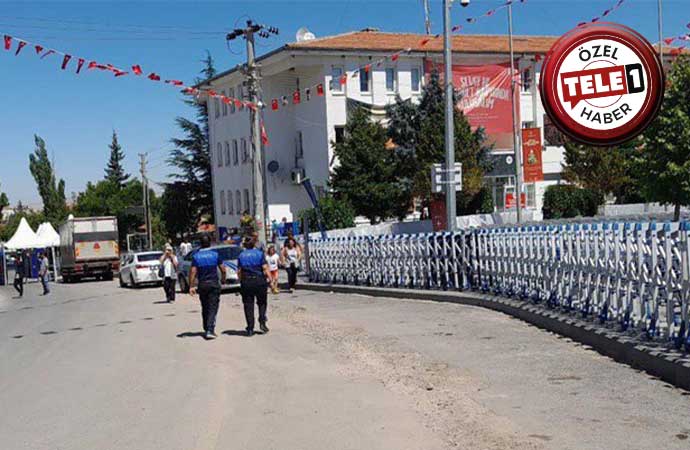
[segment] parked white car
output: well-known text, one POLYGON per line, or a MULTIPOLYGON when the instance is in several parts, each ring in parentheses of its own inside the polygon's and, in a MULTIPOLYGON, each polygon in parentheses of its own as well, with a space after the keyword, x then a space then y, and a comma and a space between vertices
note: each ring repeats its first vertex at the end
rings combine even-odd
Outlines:
POLYGON ((158 251, 145 252, 131 253, 125 256, 124 260, 120 268, 119 278, 121 287, 137 287, 147 284, 154 284, 159 285, 163 283, 163 279, 159 275, 160 259, 164 253, 158 251))

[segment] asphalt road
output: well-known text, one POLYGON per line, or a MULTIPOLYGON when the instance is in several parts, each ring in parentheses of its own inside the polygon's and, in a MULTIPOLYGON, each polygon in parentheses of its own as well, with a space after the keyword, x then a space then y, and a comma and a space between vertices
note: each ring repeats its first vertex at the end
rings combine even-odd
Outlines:
POLYGON ((306 292, 270 297, 270 333, 249 338, 240 335, 244 326, 239 297, 224 294, 217 329, 223 333, 216 341, 205 341, 198 335, 200 324, 198 301, 182 294, 174 305, 164 304, 162 289, 119 289, 115 282, 87 282, 73 285, 54 285, 52 295, 42 298, 38 284, 29 285, 24 300, 14 299, 12 290, 0 287, 0 450, 152 449, 181 450, 223 449, 254 450, 498 449, 686 449, 690 447, 690 395, 569 341, 495 312, 460 305, 306 292))

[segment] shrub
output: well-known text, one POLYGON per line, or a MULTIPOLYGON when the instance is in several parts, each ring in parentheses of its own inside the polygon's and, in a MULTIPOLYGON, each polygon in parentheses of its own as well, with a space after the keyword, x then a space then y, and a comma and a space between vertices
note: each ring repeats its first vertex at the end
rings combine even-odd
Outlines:
POLYGON ((578 217, 578 216, 587 217, 596 215, 598 208, 603 202, 603 198, 598 194, 592 190, 580 188, 573 185, 552 185, 547 188, 544 197, 544 202, 542 210, 545 219, 554 219, 578 217))
MULTIPOLYGON (((355 227, 355 213, 354 209, 347 201, 337 199, 331 196, 328 196, 321 199, 319 203, 324 223, 324 227, 329 230, 355 227)), ((315 208, 311 208, 300 211, 298 215, 301 220, 308 218, 311 231, 318 231, 318 222, 315 208)))

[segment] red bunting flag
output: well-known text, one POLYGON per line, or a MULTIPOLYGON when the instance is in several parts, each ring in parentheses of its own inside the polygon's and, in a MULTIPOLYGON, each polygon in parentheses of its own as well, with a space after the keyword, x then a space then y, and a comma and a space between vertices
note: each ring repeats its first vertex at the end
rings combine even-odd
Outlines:
POLYGON ((293 104, 299 104, 301 100, 300 91, 298 90, 294 92, 292 98, 293 104))
POLYGON ((39 58, 43 59, 52 54, 54 54, 56 53, 55 50, 50 49, 48 50, 39 58))
POLYGON ((232 99, 229 98, 224 96, 221 96, 221 101, 226 104, 228 104, 228 105, 232 103, 232 99))
POLYGON ((271 102, 271 108, 273 111, 277 111, 279 108, 279 104, 277 99, 272 99, 271 102))
POLYGON ((85 59, 81 58, 79 58, 78 61, 76 73, 79 74, 85 62, 85 59))
POLYGON ((391 56, 391 60, 395 62, 396 61, 397 61, 400 55, 399 53, 396 53, 391 56))
POLYGON ((4 46, 5 50, 10 50, 11 47, 12 37, 8 35, 4 35, 4 46))
POLYGON ((237 109, 242 109, 244 105, 242 101, 238 99, 234 99, 234 103, 237 109))
POLYGON ((23 41, 19 41, 19 43, 17 49, 15 53, 15 56, 17 56, 20 52, 27 44, 27 42, 23 41))
POLYGON ((257 107, 254 103, 250 102, 244 102, 244 104, 245 106, 253 111, 257 111, 257 107))
POLYGON ((462 29, 462 25, 456 25, 452 27, 451 32, 457 32, 461 30, 462 29))
POLYGON ((368 64, 364 66, 364 69, 366 73, 369 73, 371 68, 371 66, 372 65, 368 64))
POLYGON ((430 41, 432 39, 428 38, 426 38, 424 39, 420 42, 421 47, 422 46, 423 46, 427 45, 430 41))
POLYGON ((177 86, 179 86, 183 85, 183 82, 178 80, 165 80, 165 83, 170 84, 177 86))
POLYGON ((318 86, 317 84, 317 95, 319 96, 323 96, 324 94, 324 86, 323 84, 319 84, 318 86))
POLYGON ((87 68, 90 70, 90 69, 94 69, 98 65, 96 61, 90 61, 87 68))
POLYGON ((160 81, 160 76, 153 72, 148 75, 148 79, 152 80, 153 81, 160 81))
POLYGON ((64 70, 65 70, 67 65, 69 62, 71 58, 71 55, 67 54, 66 53, 63 57, 63 60, 61 65, 61 69, 64 70))
POLYGON ((123 76, 128 74, 130 72, 123 71, 118 69, 114 69, 114 76, 117 77, 123 76))
POLYGON ((268 136, 265 129, 263 121, 261 123, 261 141, 264 146, 269 146, 270 144, 268 136))
POLYGON ((142 71, 141 67, 138 65, 133 65, 132 68, 133 73, 138 76, 142 75, 143 72, 142 71))
POLYGON ((667 45, 670 45, 676 38, 674 37, 672 38, 665 38, 664 41, 667 45))
POLYGON ((216 97, 217 96, 217 92, 213 90, 209 90, 208 93, 208 95, 212 97, 216 97))
POLYGON ((347 81, 347 74, 343 74, 340 78, 340 80, 339 80, 341 85, 345 85, 347 81))
POLYGON ((537 62, 541 61, 542 57, 540 54, 536 54, 535 57, 535 62, 537 62))
POLYGON ((43 47, 39 45, 35 45, 35 48, 36 54, 40 54, 43 50, 43 47))

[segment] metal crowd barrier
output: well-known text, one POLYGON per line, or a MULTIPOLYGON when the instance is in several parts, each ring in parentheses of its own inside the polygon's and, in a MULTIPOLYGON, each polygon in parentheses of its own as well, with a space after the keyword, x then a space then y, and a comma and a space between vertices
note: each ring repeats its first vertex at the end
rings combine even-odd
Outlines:
POLYGON ((473 290, 521 299, 572 312, 576 312, 605 324, 633 332, 643 331, 651 338, 670 339, 680 349, 683 345, 690 352, 690 306, 690 222, 660 223, 652 222, 572 223, 526 226, 484 227, 452 232, 366 237, 342 237, 310 241, 310 280, 314 282, 404 288, 452 290, 473 290))

